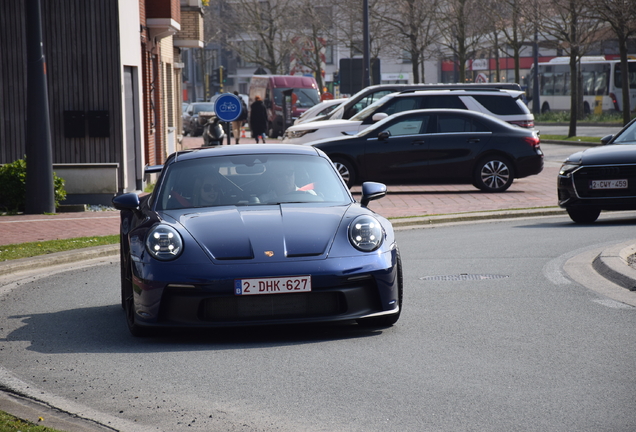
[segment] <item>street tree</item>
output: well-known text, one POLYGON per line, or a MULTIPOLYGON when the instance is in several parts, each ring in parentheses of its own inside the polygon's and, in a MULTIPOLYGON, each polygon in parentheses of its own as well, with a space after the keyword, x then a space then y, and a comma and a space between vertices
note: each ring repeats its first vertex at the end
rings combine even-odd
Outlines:
POLYGON ((628 40, 636 35, 636 1, 632 0, 594 0, 589 2, 589 11, 594 16, 598 16, 607 25, 611 28, 617 39, 620 57, 620 62, 622 98, 623 104, 622 103, 623 124, 627 124, 630 120, 630 87, 629 74, 623 72, 628 70, 628 40))
POLYGON ((453 54, 459 73, 459 77, 458 81, 462 83, 466 81, 466 64, 471 55, 480 48, 481 41, 488 30, 483 21, 477 18, 482 14, 479 0, 448 0, 439 2, 435 14, 435 19, 438 33, 440 36, 439 43, 445 50, 453 54))
POLYGON ((534 11, 530 10, 525 16, 531 16, 535 13, 536 24, 539 31, 544 37, 546 45, 550 45, 559 51, 566 53, 569 58, 571 103, 570 112, 569 137, 576 136, 577 119, 583 114, 580 73, 580 58, 589 51, 592 43, 596 41, 597 33, 601 21, 589 14, 589 5, 579 0, 536 0, 536 6, 534 11))
MULTIPOLYGON (((360 57, 363 55, 363 9, 361 0, 343 0, 334 3, 334 25, 332 36, 334 44, 338 44, 344 46, 348 51, 349 58, 360 57)), ((388 41, 385 37, 387 33, 383 22, 379 21, 374 13, 369 13, 369 38, 370 60, 372 67, 375 60, 380 58, 383 51, 383 47, 387 45, 388 41)), ((368 4, 370 12, 377 9, 379 2, 384 0, 369 0, 368 4)))
POLYGON ((491 27, 492 31, 487 34, 487 39, 491 42, 494 49, 495 57, 496 61, 498 81, 500 76, 499 55, 502 54, 509 56, 508 49, 512 50, 512 55, 514 63, 515 83, 521 83, 520 62, 522 51, 528 44, 533 33, 534 29, 529 20, 526 19, 521 8, 521 0, 487 0, 482 3, 482 15, 491 27))
POLYGON ((296 7, 296 13, 304 18, 289 24, 291 40, 291 60, 291 74, 307 72, 314 75, 321 91, 324 86, 324 78, 325 56, 328 44, 334 34, 333 13, 335 6, 327 0, 320 3, 310 0, 301 0, 296 7))
POLYGON ((437 9, 439 0, 384 0, 376 3, 376 7, 371 11, 376 20, 382 23, 392 37, 392 43, 388 45, 398 51, 393 53, 401 56, 406 52, 412 65, 413 83, 419 83, 424 81, 424 66, 427 51, 437 40, 437 35, 434 15, 430 12, 437 9))
POLYGON ((206 26, 215 29, 210 39, 218 43, 225 49, 233 52, 244 62, 261 66, 267 69, 273 74, 283 74, 288 72, 290 55, 292 51, 290 39, 289 23, 298 18, 294 14, 297 2, 293 0, 234 0, 230 1, 222 0, 211 0, 207 11, 217 11, 212 13, 206 26))

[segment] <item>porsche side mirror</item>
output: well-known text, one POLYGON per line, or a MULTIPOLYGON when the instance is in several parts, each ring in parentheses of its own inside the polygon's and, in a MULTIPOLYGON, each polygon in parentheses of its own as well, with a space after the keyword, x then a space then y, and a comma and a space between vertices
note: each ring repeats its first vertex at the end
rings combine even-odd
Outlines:
POLYGON ((614 137, 614 135, 610 134, 611 135, 607 135, 601 138, 601 141, 602 145, 605 145, 609 143, 614 137))
POLYGON ((118 210, 134 210, 138 209, 140 204, 139 197, 136 193, 127 193, 117 196, 112 199, 113 206, 118 210))
POLYGON ((362 191, 361 206, 366 207, 370 201, 382 198, 386 195, 387 191, 386 185, 381 183, 373 182, 364 182, 362 185, 362 191))

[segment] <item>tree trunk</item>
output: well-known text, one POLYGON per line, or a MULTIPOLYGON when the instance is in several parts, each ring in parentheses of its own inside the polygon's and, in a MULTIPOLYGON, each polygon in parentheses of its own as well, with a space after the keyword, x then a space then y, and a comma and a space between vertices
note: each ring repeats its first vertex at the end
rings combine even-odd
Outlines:
POLYGON ((571 100, 570 121, 569 128, 568 137, 576 136, 576 132, 578 112, 578 105, 579 107, 578 98, 579 89, 577 75, 578 77, 577 66, 578 57, 576 54, 576 50, 573 49, 570 55, 570 60, 569 67, 570 65, 571 89, 571 100))
POLYGON ((622 101, 623 125, 626 125, 630 120, 630 113, 631 109, 630 104, 630 99, 629 74, 627 54, 627 41, 623 36, 619 36, 618 39, 619 44, 621 75, 622 101))

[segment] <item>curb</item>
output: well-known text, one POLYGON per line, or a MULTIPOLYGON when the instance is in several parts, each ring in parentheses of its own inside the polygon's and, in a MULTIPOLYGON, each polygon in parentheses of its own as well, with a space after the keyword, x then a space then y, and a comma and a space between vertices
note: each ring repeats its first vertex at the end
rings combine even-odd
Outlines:
POLYGON ((28 258, 6 261, 0 263, 0 276, 16 273, 40 267, 45 267, 76 262, 96 258, 119 255, 119 244, 113 245, 107 245, 84 248, 80 249, 54 253, 28 258))
POLYGON ((636 270, 629 265, 628 261, 628 257, 636 253, 636 245, 633 240, 627 242, 615 245, 604 250, 593 259, 592 266, 601 276, 619 286, 633 292, 636 291, 636 270))
POLYGON ((496 211, 474 212, 454 214, 401 218, 389 218, 389 221, 393 224, 394 228, 409 227, 413 227, 453 222, 463 222, 481 220, 492 220, 529 217, 548 216, 562 216, 567 214, 566 211, 558 207, 551 207, 549 208, 536 208, 501 211, 496 211))

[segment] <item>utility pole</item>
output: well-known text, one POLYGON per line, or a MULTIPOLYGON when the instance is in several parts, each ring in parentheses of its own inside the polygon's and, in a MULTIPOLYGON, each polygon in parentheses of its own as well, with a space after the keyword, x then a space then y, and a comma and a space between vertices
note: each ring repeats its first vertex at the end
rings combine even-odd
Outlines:
POLYGON ((25 213, 30 214, 55 213, 54 187, 52 161, 52 152, 46 74, 46 64, 43 49, 40 0, 26 0, 25 4, 26 14, 26 37, 27 59, 27 112, 25 118, 29 120, 28 127, 25 122, 26 134, 26 192, 25 213))
POLYGON ((370 86, 370 52, 369 29, 369 9, 368 0, 363 0, 363 65, 363 88, 370 86))
POLYGON ((540 95, 538 71, 539 54, 538 39, 538 7, 537 0, 534 0, 534 30, 533 53, 533 58, 534 66, 532 80, 532 111, 534 115, 538 115, 541 111, 540 104, 540 95))

